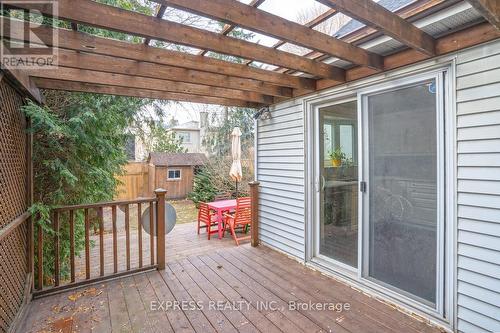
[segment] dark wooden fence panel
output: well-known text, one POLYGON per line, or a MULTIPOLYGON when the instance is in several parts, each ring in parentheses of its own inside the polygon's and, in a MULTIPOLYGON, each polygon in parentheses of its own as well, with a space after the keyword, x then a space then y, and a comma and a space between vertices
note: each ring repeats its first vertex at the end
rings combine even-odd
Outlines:
POLYGON ((29 217, 26 213, 29 195, 28 184, 28 153, 26 129, 26 121, 20 110, 24 100, 9 84, 5 78, 0 78, 0 224, 0 332, 5 332, 9 330, 23 304, 28 278, 28 229, 27 222, 29 217))

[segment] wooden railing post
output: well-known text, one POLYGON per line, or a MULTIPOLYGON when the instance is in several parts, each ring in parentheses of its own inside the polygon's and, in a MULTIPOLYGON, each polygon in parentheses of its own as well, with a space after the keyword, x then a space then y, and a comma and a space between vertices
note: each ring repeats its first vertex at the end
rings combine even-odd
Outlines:
POLYGON ((251 235, 251 246, 254 247, 258 246, 259 242, 259 224, 258 213, 259 191, 259 182, 257 181, 249 182, 251 201, 251 216, 252 220, 251 235))
MULTIPOLYGON (((157 270, 165 270, 165 198, 167 190, 160 188, 155 190, 155 194, 157 198, 156 213, 156 220, 157 242, 157 270)), ((153 253, 150 254, 153 255, 153 253)))

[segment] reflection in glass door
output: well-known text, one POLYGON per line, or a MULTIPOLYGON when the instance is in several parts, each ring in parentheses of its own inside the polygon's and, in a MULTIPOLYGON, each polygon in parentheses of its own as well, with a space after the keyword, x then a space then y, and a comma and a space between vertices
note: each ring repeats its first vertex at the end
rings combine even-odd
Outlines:
POLYGON ((367 224, 367 243, 364 261, 367 265, 364 275, 377 283, 434 307, 437 301, 438 241, 438 209, 439 159, 439 153, 438 108, 436 86, 436 78, 410 86, 369 95, 363 99, 364 107, 365 138, 364 153, 366 169, 364 173, 368 185, 366 214, 367 224))
POLYGON ((358 234, 358 163, 357 152, 358 148, 357 131, 357 101, 352 101, 319 109, 319 160, 317 169, 319 173, 320 186, 319 201, 319 227, 318 254, 325 256, 339 262, 357 268, 358 234))

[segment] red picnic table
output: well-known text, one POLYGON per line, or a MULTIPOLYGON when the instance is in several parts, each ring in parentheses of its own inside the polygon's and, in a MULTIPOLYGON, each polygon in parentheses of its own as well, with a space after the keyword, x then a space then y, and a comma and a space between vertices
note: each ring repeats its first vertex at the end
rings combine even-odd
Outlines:
POLYGON ((223 228, 222 230, 223 222, 223 213, 235 210, 237 205, 237 201, 234 199, 230 199, 232 200, 224 200, 207 203, 208 207, 213 210, 216 211, 217 215, 218 229, 218 235, 219 239, 222 239, 222 234, 223 228))

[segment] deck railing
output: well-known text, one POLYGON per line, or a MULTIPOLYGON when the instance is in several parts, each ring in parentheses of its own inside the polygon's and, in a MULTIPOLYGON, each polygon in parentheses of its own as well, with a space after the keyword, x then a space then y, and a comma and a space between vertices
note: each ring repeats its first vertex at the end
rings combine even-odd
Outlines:
MULTIPOLYGON (((154 269, 161 270, 165 268, 165 202, 166 190, 159 189, 154 192, 156 197, 56 207, 50 213, 53 232, 47 235, 40 223, 31 223, 29 229, 28 264, 36 279, 33 283, 32 290, 33 296, 37 297, 63 290, 93 283, 112 278, 154 269), (60 246, 63 230, 67 230, 65 237, 69 238, 69 273, 66 279, 62 279, 60 246), (50 254, 45 256, 53 265, 53 275, 47 279, 47 275, 44 271, 44 242, 51 242, 49 249, 50 254), (144 207, 149 207, 149 237, 145 235, 143 229, 142 212, 144 207), (105 233, 104 220, 104 209, 110 210, 111 228, 111 236, 105 233), (118 218, 117 207, 123 210, 124 234, 118 235, 117 218, 118 218), (78 235, 76 231, 77 214, 83 218, 83 235, 78 235), (82 237, 84 245, 81 257, 76 251, 76 242, 81 240, 77 237, 82 237), (138 260, 137 266, 131 264, 131 251, 136 251, 135 256, 138 260), (133 206, 137 207, 137 217, 131 221, 131 210, 133 206), (137 225, 134 231, 137 237, 131 237, 131 228, 133 224, 137 225), (77 276, 77 266, 85 269, 81 276, 77 276), (119 254, 119 242, 124 251, 124 259, 119 254), (91 251, 94 247, 96 251, 94 261, 91 251), (111 260, 112 268, 105 269, 111 260), (131 241, 135 241, 137 246, 131 246, 131 241), (77 258, 80 258, 80 265, 77 265, 77 258), (90 237, 93 231, 95 236, 90 237)), ((259 182, 250 182, 250 193, 252 200, 252 213, 251 246, 259 246, 258 207, 259 182)))
POLYGON ((40 295, 116 277, 152 269, 165 269, 165 200, 166 190, 159 189, 155 191, 155 197, 132 200, 105 202, 99 203, 56 207, 51 212, 51 221, 54 232, 52 241, 53 245, 52 249, 54 262, 52 283, 47 283, 44 279, 43 260, 44 256, 44 231, 41 225, 37 223, 36 255, 33 250, 34 246, 30 246, 29 262, 36 262, 36 273, 37 279, 33 287, 33 293, 35 297, 40 295), (77 280, 75 244, 75 226, 77 214, 83 214, 84 224, 84 265, 85 270, 84 277, 77 280), (64 222, 69 224, 69 243, 70 247, 69 262, 69 280, 61 281, 61 260, 60 247, 62 224, 62 217, 65 217, 64 222), (105 273, 106 262, 105 247, 104 208, 111 208, 112 234, 112 262, 113 266, 112 273, 105 273), (117 207, 123 208, 124 216, 125 246, 125 268, 119 269, 117 219, 117 207), (92 276, 91 267, 91 228, 98 233, 99 261, 99 270, 97 276, 92 276), (131 223, 136 223, 138 267, 132 268, 131 263, 131 236, 130 231, 131 223), (149 227, 150 233, 148 245, 143 244, 142 217, 142 210, 145 205, 149 206, 149 227), (137 221, 130 221, 130 206, 137 206, 137 221), (144 259, 144 250, 149 245, 150 262, 146 263, 144 259), (91 225, 91 215, 97 218, 97 229, 91 225))

